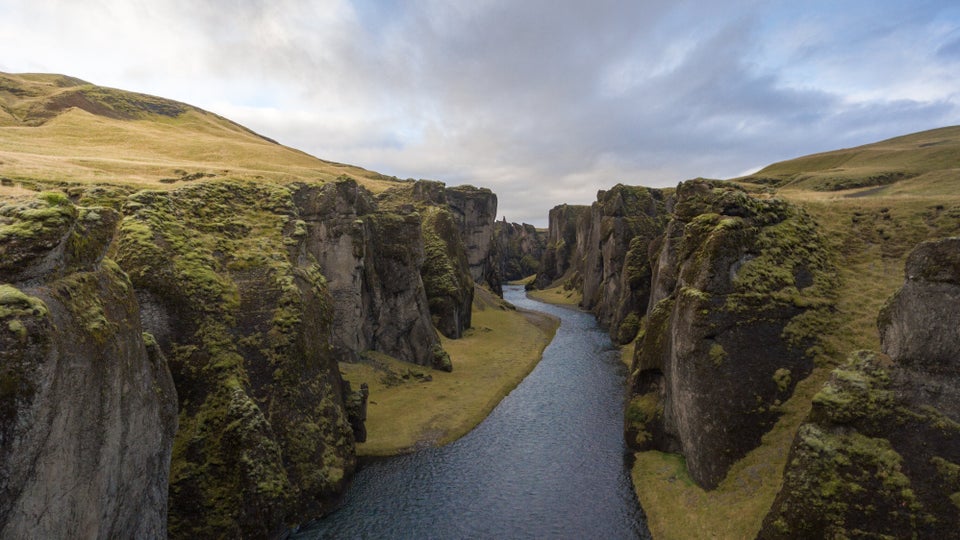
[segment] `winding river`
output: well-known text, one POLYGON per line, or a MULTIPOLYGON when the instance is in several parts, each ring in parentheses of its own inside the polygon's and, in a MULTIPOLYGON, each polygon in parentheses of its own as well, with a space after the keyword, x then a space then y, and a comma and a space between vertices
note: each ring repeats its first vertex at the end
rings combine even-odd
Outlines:
POLYGON ((622 539, 650 537, 631 485, 622 437, 623 383, 625 373, 618 352, 590 314, 527 299, 521 287, 506 287, 504 297, 518 307, 555 314, 563 321, 537 368, 475 429, 453 444, 371 463, 357 474, 340 509, 295 535, 298 539, 355 538, 456 539, 461 538, 589 538, 622 539))

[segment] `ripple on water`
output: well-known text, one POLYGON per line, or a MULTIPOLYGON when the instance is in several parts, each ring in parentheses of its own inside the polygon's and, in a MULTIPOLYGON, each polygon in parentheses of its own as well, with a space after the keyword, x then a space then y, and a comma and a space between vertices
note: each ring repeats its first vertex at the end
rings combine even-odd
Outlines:
POLYGON ((516 306, 551 313, 563 321, 537 368, 475 429, 453 444, 371 463, 357 474, 340 509, 294 536, 299 539, 344 538, 414 538, 419 539, 478 538, 650 538, 642 514, 635 497, 624 461, 626 449, 622 439, 623 387, 624 369, 611 342, 589 314, 528 299, 521 287, 506 287, 505 298, 516 306))

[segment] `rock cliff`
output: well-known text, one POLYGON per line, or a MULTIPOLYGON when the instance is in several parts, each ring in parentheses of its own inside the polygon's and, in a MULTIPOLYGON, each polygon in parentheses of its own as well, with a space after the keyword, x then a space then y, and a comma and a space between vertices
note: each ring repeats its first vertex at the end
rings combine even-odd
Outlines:
POLYGON ((440 345, 434 324, 454 335, 468 326, 473 283, 463 238, 464 224, 447 204, 414 206, 412 197, 383 204, 352 180, 347 179, 325 184, 278 185, 232 181, 204 182, 170 191, 131 191, 99 187, 70 190, 90 208, 74 206, 62 193, 0 211, 0 315, 3 319, 2 379, 4 495, 0 518, 5 533, 17 535, 31 522, 40 532, 82 531, 92 536, 273 537, 289 526, 324 513, 346 485, 355 467, 354 441, 365 436, 363 421, 367 388, 353 390, 341 379, 336 362, 352 360, 371 349, 405 360, 450 371, 450 359, 440 345), (456 296, 455 312, 430 309, 443 294, 456 296), (85 487, 65 495, 58 491, 65 480, 85 487), (96 392, 68 392, 68 384, 96 392), (102 257, 109 245, 115 261, 102 257))
POLYGON ((344 390, 330 342, 333 310, 326 280, 308 245, 309 231, 287 187, 236 182, 203 183, 171 191, 141 191, 127 200, 118 240, 117 260, 130 276, 141 300, 144 324, 167 355, 180 400, 179 420, 170 473, 170 536, 176 538, 220 536, 270 537, 290 524, 319 514, 344 486, 355 465, 353 433, 344 408, 344 390))
POLYGON ((61 194, 47 193, 31 202, 0 207, 0 538, 164 538, 167 533, 167 476, 177 418, 177 397, 166 361, 151 336, 142 333, 137 303, 129 279, 112 260, 104 257, 120 216, 113 209, 76 207, 61 194))
POLYGON ((590 211, 589 206, 563 204, 555 207, 549 211, 546 245, 534 286, 541 289, 562 285, 568 288, 581 288, 582 276, 583 245, 578 234, 578 223, 588 218, 590 211))
POLYGON ((878 321, 884 355, 864 350, 851 356, 846 364, 836 369, 823 389, 814 397, 812 412, 801 426, 791 448, 783 486, 763 524, 759 538, 829 537, 834 536, 941 538, 955 537, 960 526, 960 422, 960 317, 956 310, 960 295, 960 238, 921 243, 907 258, 905 285, 885 304, 878 321))
POLYGON ((495 222, 494 233, 495 249, 499 255, 500 275, 504 281, 519 280, 538 273, 540 268, 540 261, 543 256, 546 245, 545 235, 529 224, 508 223, 504 220, 495 222))
POLYGON ((623 344, 632 341, 638 329, 637 311, 645 308, 649 300, 650 275, 649 246, 661 236, 669 219, 668 210, 669 196, 660 190, 618 184, 609 190, 598 192, 597 202, 591 205, 589 218, 578 221, 578 243, 582 245, 583 259, 581 272, 583 298, 581 307, 592 311, 602 327, 609 329, 612 337, 623 344))
POLYGON ((425 257, 421 273, 434 325, 441 333, 450 338, 459 338, 470 325, 474 283, 485 284, 500 295, 501 289, 498 257, 493 239, 493 231, 497 200, 490 190, 468 186, 448 188, 441 182, 422 180, 386 191, 377 197, 382 208, 397 212, 417 212, 422 218, 422 232, 425 257))
POLYGON ((836 284, 829 253, 812 220, 801 210, 779 199, 757 199, 728 183, 695 180, 682 183, 677 190, 676 205, 653 268, 650 303, 639 334, 632 369, 632 399, 627 411, 628 443, 636 449, 681 450, 692 478, 703 487, 714 488, 733 463, 757 446, 780 415, 777 407, 791 395, 795 385, 812 371, 820 331, 829 324, 836 284))
POLYGON ((357 359, 365 350, 376 350, 405 361, 447 369, 449 365, 442 353, 433 325, 421 271, 426 261, 421 217, 409 211, 381 211, 372 195, 353 180, 348 179, 319 186, 298 186, 294 192, 294 202, 306 236, 296 256, 301 265, 315 259, 325 279, 332 299, 332 344, 339 360, 357 359))

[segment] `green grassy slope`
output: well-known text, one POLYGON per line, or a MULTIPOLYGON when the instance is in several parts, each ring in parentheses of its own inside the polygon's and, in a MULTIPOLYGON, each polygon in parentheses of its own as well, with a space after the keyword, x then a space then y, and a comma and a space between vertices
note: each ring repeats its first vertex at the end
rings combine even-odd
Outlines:
POLYGON ((5 187, 0 196, 9 194, 18 183, 106 183, 160 188, 202 178, 226 177, 273 182, 324 181, 343 175, 352 176, 375 193, 394 185, 394 179, 357 167, 322 160, 275 142, 229 120, 186 104, 152 96, 96 86, 75 78, 48 74, 0 74, 0 176, 5 187))
POLYGON ((923 191, 948 188, 950 183, 960 180, 960 126, 951 126, 903 136, 867 145, 806 156, 773 164, 753 174, 736 180, 782 188, 821 191, 833 191, 899 184, 900 190, 923 191))

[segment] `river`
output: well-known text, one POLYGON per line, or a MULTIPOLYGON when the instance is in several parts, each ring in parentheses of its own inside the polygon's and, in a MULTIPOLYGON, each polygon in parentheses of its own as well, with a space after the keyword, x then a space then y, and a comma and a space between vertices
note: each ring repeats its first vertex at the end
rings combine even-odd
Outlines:
POLYGON ((528 299, 521 287, 505 287, 505 299, 519 307, 549 313, 562 319, 561 325, 536 368, 469 434, 449 445, 373 462, 357 473, 340 509, 295 535, 297 539, 356 538, 450 539, 591 538, 615 539, 650 538, 630 481, 622 433, 625 369, 614 346, 590 314, 528 299))

